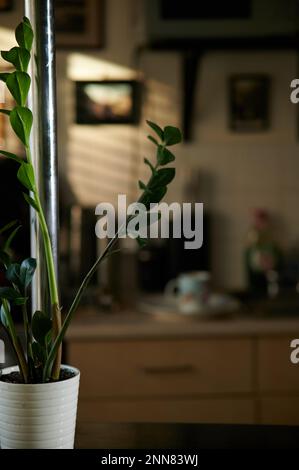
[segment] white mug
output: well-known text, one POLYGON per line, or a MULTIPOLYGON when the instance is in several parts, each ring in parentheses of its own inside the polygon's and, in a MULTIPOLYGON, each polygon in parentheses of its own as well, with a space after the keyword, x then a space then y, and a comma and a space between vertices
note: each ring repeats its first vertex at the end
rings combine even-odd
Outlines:
POLYGON ((176 299, 179 310, 183 313, 193 313, 200 312, 207 303, 209 299, 210 289, 210 273, 206 271, 194 271, 192 272, 182 273, 177 278, 172 280, 166 285, 165 292, 166 297, 176 299))

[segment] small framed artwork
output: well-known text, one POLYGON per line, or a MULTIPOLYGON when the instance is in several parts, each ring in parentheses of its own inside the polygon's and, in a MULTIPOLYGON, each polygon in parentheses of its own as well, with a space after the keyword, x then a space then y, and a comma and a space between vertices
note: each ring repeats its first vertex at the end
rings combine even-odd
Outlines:
POLYGON ((76 124, 138 124, 140 115, 140 84, 138 81, 118 80, 105 80, 101 81, 82 81, 76 82, 76 124))
POLYGON ((229 123, 232 130, 240 132, 252 132, 263 131, 269 128, 269 104, 270 82, 270 76, 259 74, 240 74, 231 76, 229 80, 229 123))
POLYGON ((105 0, 54 0, 55 21, 56 39, 56 44, 58 48, 74 48, 78 49, 89 48, 101 48, 104 44, 104 29, 105 21, 104 17, 105 11, 105 0))
POLYGON ((8 12, 12 10, 14 6, 14 0, 0 0, 0 12, 8 12))

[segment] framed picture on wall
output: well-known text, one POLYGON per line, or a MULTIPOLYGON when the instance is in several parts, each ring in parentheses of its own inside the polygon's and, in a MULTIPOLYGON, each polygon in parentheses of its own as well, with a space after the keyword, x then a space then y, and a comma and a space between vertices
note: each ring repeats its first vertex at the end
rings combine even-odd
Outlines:
POLYGON ((11 11, 13 9, 14 5, 14 0, 0 0, 0 12, 4 12, 11 11))
POLYGON ((76 82, 76 124, 137 124, 140 116, 140 82, 132 80, 104 80, 102 81, 80 81, 76 82))
POLYGON ((56 39, 57 48, 72 48, 76 49, 89 48, 100 48, 104 46, 105 4, 105 0, 54 0, 56 39))
POLYGON ((229 80, 229 123, 230 127, 233 131, 244 132, 253 132, 262 131, 268 129, 270 124, 269 113, 270 76, 260 74, 240 74, 231 76, 229 80))

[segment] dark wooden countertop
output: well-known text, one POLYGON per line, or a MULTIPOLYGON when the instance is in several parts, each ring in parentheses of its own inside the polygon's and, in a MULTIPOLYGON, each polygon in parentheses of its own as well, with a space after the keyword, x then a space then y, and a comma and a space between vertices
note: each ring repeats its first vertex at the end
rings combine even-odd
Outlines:
POLYGON ((260 318, 240 315, 216 319, 204 319, 185 316, 181 315, 167 316, 163 320, 158 316, 137 312, 127 312, 116 314, 97 314, 94 309, 80 309, 66 336, 66 341, 126 339, 172 338, 217 337, 224 337, 290 335, 295 338, 299 336, 299 318, 280 317, 276 318, 260 318))
POLYGON ((147 424, 143 423, 133 424, 91 424, 87 423, 78 425, 76 436, 76 449, 83 449, 196 449, 299 449, 299 426, 283 426, 204 424, 147 424))

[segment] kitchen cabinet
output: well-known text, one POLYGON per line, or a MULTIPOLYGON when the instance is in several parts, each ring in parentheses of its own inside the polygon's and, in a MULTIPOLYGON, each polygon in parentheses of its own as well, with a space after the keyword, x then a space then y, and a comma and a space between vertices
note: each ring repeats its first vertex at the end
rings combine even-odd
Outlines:
POLYGON ((291 351, 290 344, 292 337, 287 336, 283 337, 267 338, 262 338, 257 342, 258 364, 258 382, 260 393, 281 393, 299 393, 299 369, 298 365, 294 364, 290 361, 290 355, 291 351))
POLYGON ((259 424, 299 424, 299 367, 290 362, 290 341, 299 335, 299 322, 281 326, 270 321, 268 331, 265 322, 255 325, 241 325, 232 324, 230 329, 215 322, 214 326, 206 324, 172 325, 162 326, 162 333, 158 325, 149 327, 131 324, 131 331, 128 324, 102 325, 75 327, 67 338, 68 363, 81 369, 81 382, 78 418, 79 422, 183 422, 259 424))

